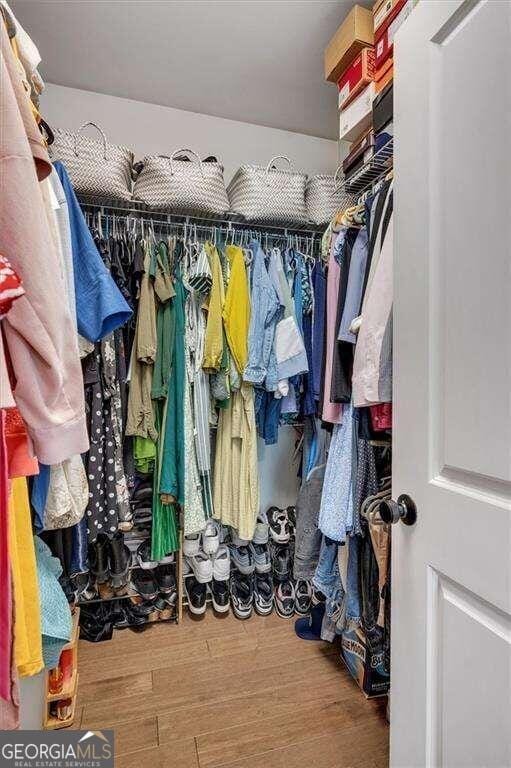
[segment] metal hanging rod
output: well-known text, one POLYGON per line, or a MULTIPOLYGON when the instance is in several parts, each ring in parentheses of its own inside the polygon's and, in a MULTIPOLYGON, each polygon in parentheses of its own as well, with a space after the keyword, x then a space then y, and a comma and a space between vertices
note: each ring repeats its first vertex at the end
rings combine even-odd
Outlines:
POLYGON ((154 211, 147 208, 144 204, 134 202, 124 205, 114 202, 103 201, 85 196, 78 196, 79 201, 84 208, 100 212, 105 215, 129 216, 155 225, 159 223, 174 226, 196 226, 197 228, 208 229, 215 227, 219 229, 225 228, 226 232, 235 230, 260 232, 269 236, 282 236, 321 237, 324 227, 313 229, 298 225, 285 227, 276 225, 249 223, 241 219, 234 214, 230 214, 225 218, 210 218, 190 215, 186 216, 173 214, 163 211, 154 211))

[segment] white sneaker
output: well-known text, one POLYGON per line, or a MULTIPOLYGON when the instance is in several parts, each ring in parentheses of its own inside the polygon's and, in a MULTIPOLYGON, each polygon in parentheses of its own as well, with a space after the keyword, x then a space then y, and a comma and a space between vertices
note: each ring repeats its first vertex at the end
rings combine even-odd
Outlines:
POLYGON ((200 548, 200 534, 199 533, 195 534, 192 534, 184 537, 183 542, 183 550, 182 548, 183 555, 189 557, 195 555, 199 552, 200 548))
POLYGON ((213 554, 218 550, 220 543, 220 525, 215 521, 211 519, 208 520, 204 529, 202 532, 202 549, 207 554, 213 554))
POLYGON ((213 565, 209 556, 201 550, 195 554, 187 557, 187 560, 197 581, 202 584, 210 582, 213 576, 213 565))
POLYGON ((266 512, 261 511, 258 515, 255 527, 254 535, 252 541, 255 544, 267 544, 269 539, 269 529, 268 518, 266 512))
POLYGON ((230 553, 227 545, 221 545, 217 551, 217 552, 212 555, 213 578, 218 581, 227 581, 230 576, 230 553))

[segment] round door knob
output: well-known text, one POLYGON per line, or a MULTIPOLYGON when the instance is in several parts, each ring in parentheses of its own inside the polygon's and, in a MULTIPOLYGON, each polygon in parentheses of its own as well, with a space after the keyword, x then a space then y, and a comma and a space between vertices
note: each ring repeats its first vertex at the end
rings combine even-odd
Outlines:
POLYGON ((398 497, 397 501, 391 500, 380 502, 379 509, 380 516, 383 521, 388 524, 393 524, 401 521, 406 525, 414 525, 417 519, 417 510, 414 502, 408 494, 403 494, 398 497))

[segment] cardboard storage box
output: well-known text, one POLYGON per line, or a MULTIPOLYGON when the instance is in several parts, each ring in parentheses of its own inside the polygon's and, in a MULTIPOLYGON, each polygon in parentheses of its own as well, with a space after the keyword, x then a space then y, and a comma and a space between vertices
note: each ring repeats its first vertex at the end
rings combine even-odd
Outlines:
POLYGON ((374 78, 374 48, 370 47, 366 47, 356 56, 352 63, 344 73, 338 82, 339 96, 338 104, 340 109, 345 108, 374 78))
POLYGON ((407 0, 385 0, 380 3, 376 10, 373 8, 373 26, 375 38, 381 34, 383 30, 399 12, 407 0))
POLYGON ((327 46, 324 53, 324 72, 326 80, 337 83, 342 75, 362 48, 373 45, 374 38, 373 29, 373 16, 371 11, 356 4, 345 19, 327 46))
POLYGON ((380 68, 387 57, 392 53, 394 37, 397 31, 410 14, 417 3, 417 0, 406 0, 399 6, 399 10, 395 17, 392 13, 388 23, 384 23, 381 31, 376 35, 375 48, 375 65, 376 69, 380 68))
POLYGON ((353 172, 355 166, 360 162, 363 164, 371 158, 374 152, 374 141, 375 143, 374 131, 371 129, 358 141, 350 146, 350 151, 347 157, 344 159, 342 164, 343 172, 346 176, 353 172))
POLYGON ((370 648, 362 629, 344 631, 342 635, 341 646, 341 656, 349 671, 367 698, 386 695, 390 687, 390 673, 385 669, 383 647, 370 648))
POLYGON ((373 126, 376 134, 393 119, 393 86, 390 82, 374 99, 372 106, 372 116, 373 126))
POLYGON ((359 139, 365 131, 371 127, 372 121, 372 103, 374 95, 374 83, 370 83, 348 106, 347 108, 340 111, 340 140, 352 142, 359 139))
POLYGON ((389 59, 390 65, 388 69, 377 79, 375 81, 375 97, 390 83, 393 81, 393 59, 389 59))

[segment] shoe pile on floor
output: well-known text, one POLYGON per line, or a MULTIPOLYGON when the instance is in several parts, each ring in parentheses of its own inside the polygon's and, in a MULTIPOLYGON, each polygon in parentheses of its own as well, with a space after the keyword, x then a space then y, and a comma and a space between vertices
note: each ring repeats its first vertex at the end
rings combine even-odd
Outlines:
POLYGON ((201 534, 185 537, 183 545, 184 567, 184 587, 190 612, 195 615, 202 615, 206 610, 210 600, 214 610, 220 613, 226 613, 231 608, 238 619, 250 618, 254 609, 259 615, 269 615, 274 609, 282 618, 291 618, 294 614, 305 615, 309 612, 312 598, 312 588, 310 582, 293 580, 292 576, 295 518, 295 507, 283 509, 272 507, 265 513, 259 513, 252 541, 240 540, 235 531, 210 520, 201 534))
POLYGON ((110 538, 104 534, 99 534, 95 542, 89 546, 89 573, 79 575, 74 581, 74 597, 82 607, 81 619, 82 634, 90 639, 104 639, 101 635, 111 633, 113 628, 140 628, 149 623, 175 617, 178 599, 174 553, 157 562, 151 560, 152 495, 152 475, 137 473, 137 480, 130 498, 131 516, 129 523, 110 538), (105 633, 101 632, 101 624, 106 626, 105 633))

